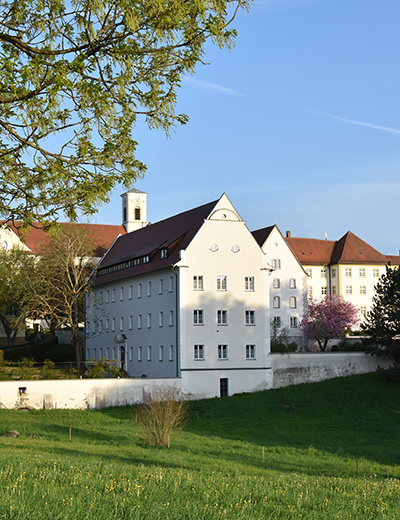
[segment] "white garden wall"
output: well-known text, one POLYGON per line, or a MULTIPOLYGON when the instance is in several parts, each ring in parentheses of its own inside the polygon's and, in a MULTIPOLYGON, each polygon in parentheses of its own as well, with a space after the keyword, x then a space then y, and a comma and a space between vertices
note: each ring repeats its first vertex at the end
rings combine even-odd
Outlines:
POLYGON ((366 373, 373 372, 379 367, 386 368, 390 366, 390 362, 387 360, 379 359, 361 352, 334 352, 314 353, 304 352, 302 353, 278 354, 272 354, 273 387, 276 388, 305 383, 317 382, 328 379, 366 373))

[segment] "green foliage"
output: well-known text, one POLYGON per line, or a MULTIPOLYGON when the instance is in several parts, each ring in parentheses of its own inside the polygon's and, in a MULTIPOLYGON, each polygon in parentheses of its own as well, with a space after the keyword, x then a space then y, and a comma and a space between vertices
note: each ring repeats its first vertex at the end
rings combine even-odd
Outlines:
POLYGON ((393 268, 387 265, 386 273, 381 276, 375 288, 372 306, 362 326, 363 331, 370 337, 369 342, 369 351, 374 355, 390 359, 393 363, 396 369, 400 367, 400 267, 393 268))
POLYGON ((4 364, 4 351, 2 350, 0 350, 0 366, 3 366, 4 364))
POLYGON ((16 428, 22 435, 17 439, 0 436, 0 486, 2 490, 0 513, 4 518, 47 520, 51 518, 74 520, 83 516, 87 520, 175 520, 192 519, 207 520, 284 519, 331 520, 336 518, 366 520, 397 519, 400 488, 399 449, 400 428, 398 418, 400 408, 393 395, 399 391, 399 384, 382 380, 373 374, 263 392, 190 403, 193 418, 169 449, 151 449, 142 441, 130 407, 88 411, 76 410, 0 411, 0 434, 16 428), (292 406, 289 414, 284 407, 285 403, 292 406), (69 425, 72 430, 72 441, 68 438, 69 425), (262 460, 262 446, 266 457, 262 460))
POLYGON ((169 444, 171 437, 186 427, 187 419, 188 404, 182 398, 179 391, 174 387, 161 386, 157 388, 152 388, 152 394, 145 404, 138 406, 136 410, 136 419, 144 439, 152 446, 163 446, 169 444))
POLYGON ((35 363, 34 359, 30 358, 25 358, 24 356, 18 364, 19 369, 18 369, 17 373, 20 377, 20 379, 28 379, 32 376, 35 363))
POLYGON ((97 361, 89 361, 90 365, 86 373, 86 377, 91 378, 104 378, 108 377, 113 378, 121 377, 125 376, 125 372, 118 367, 115 361, 106 359, 107 358, 102 358, 97 361))
POLYGON ((346 341, 346 339, 342 339, 337 345, 333 345, 331 349, 332 352, 339 351, 349 352, 360 351, 365 351, 367 350, 367 346, 362 342, 357 342, 351 343, 353 342, 346 341))
POLYGON ((0 7, 4 17, 0 34, 0 132, 1 169, 0 184, 0 210, 6 217, 30 222, 55 219, 59 210, 64 210, 71 219, 80 211, 92 214, 98 204, 107 200, 110 191, 118 184, 129 185, 145 171, 145 165, 136 158, 137 142, 132 133, 138 118, 143 118, 150 128, 160 128, 168 134, 176 124, 185 124, 189 118, 184 114, 175 114, 177 95, 183 75, 194 72, 196 64, 203 61, 206 41, 210 40, 220 47, 231 47, 237 32, 227 27, 239 8, 248 8, 249 0, 195 0, 177 1, 87 0, 43 2, 39 0, 22 1, 1 0, 0 7))
POLYGON ((34 258, 25 251, 17 248, 7 250, 0 249, 0 321, 6 334, 8 345, 14 345, 17 334, 24 327, 24 323, 29 311, 28 306, 29 296, 28 287, 34 271, 34 258))
POLYGON ((288 327, 284 327, 282 326, 280 317, 272 317, 270 320, 270 338, 271 352, 282 352, 287 350, 287 346, 289 341, 289 331, 288 327), (285 347, 286 350, 281 350, 285 347))
POLYGON ((41 378, 44 379, 53 379, 56 377, 55 362, 49 359, 45 359, 41 372, 41 378))

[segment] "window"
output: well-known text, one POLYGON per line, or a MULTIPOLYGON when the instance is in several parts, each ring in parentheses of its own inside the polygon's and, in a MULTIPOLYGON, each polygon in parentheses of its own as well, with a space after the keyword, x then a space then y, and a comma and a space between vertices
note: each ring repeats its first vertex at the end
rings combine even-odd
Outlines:
POLYGON ((313 293, 313 291, 312 286, 307 286, 307 296, 308 298, 312 297, 313 293))
POLYGON ((115 330, 115 318, 112 318, 111 325, 112 323, 111 327, 112 327, 111 329, 113 333, 115 330))
POLYGON ((149 346, 147 348, 147 360, 150 361, 151 361, 152 357, 152 348, 153 347, 149 346))
POLYGON ((129 326, 128 324, 129 330, 132 330, 133 326, 133 317, 131 314, 129 317, 129 326))
POLYGON ((280 297, 278 296, 274 296, 273 301, 273 307, 276 308, 280 308, 280 297))
POLYGON ((135 219, 136 220, 140 220, 141 218, 141 212, 140 207, 135 207, 134 211, 135 219))
POLYGON ((322 268, 321 271, 321 278, 327 278, 327 270, 326 268, 322 268))
POLYGON ((142 346, 139 346, 138 349, 138 361, 142 361, 142 346))
POLYGON ((296 297, 292 296, 291 298, 290 296, 289 302, 289 306, 291 309, 295 309, 297 306, 297 302, 296 297))
POLYGON ((193 290, 203 290, 203 276, 193 276, 193 290))
POLYGON ((160 311, 159 314, 159 327, 163 327, 163 311, 160 311))
POLYGON ((162 248, 160 251, 160 258, 163 259, 167 258, 168 254, 168 249, 166 248, 162 248))
POLYGON ((120 300, 123 301, 124 299, 124 287, 121 287, 120 290, 120 300))
POLYGON ((247 345, 246 346, 246 358, 247 360, 251 360, 256 359, 256 354, 255 345, 253 344, 249 344, 247 345))
POLYGON ((379 269, 375 269, 377 268, 373 269, 373 277, 375 278, 379 278, 379 269))
POLYGON ((220 397, 224 397, 229 395, 229 383, 228 378, 220 378, 220 397))
POLYGON ((298 326, 298 321, 296 316, 291 316, 290 319, 290 327, 293 328, 297 328, 298 326))
POLYGON ((159 294, 163 294, 163 279, 160 279, 159 282, 159 294))
POLYGON ((163 361, 164 359, 164 346, 162 345, 160 345, 159 350, 159 361, 163 361))
POLYGON ((151 328, 151 313, 148 313, 147 316, 147 328, 151 328))
POLYGON ((138 329, 141 329, 142 327, 142 314, 138 314, 138 329))
POLYGON ((100 319, 98 323, 98 330, 100 334, 102 331, 102 320, 100 319))
POLYGON ((193 324, 196 325, 203 325, 204 323, 204 311, 200 309, 197 309, 193 310, 193 324))
POLYGON ((151 281, 148 281, 147 288, 147 296, 151 296, 151 281))
POLYGON ((174 314, 173 310, 170 310, 169 315, 169 326, 173 326, 174 324, 174 314))
POLYGON ((292 278, 289 281, 289 288, 291 289, 295 289, 296 287, 296 279, 292 278))
POLYGON ((336 295, 336 286, 332 286, 332 295, 336 295))
POLYGON ((172 275, 169 279, 169 292, 172 293, 173 291, 173 279, 172 275))
POLYGON ((280 288, 280 279, 276 278, 273 281, 273 288, 277 289, 280 288))
POLYGON ((129 361, 132 362, 133 360, 133 347, 129 347, 129 361))
POLYGON ((281 317, 278 316, 274 316, 273 319, 273 325, 277 326, 275 327, 280 327, 281 325, 281 317))
POLYGON ((335 278, 336 276, 336 268, 332 268, 332 272, 331 270, 332 274, 332 278, 335 278))
POLYGON ((109 321, 108 317, 105 321, 105 329, 108 333, 109 329, 109 321))
POLYGON ((105 302, 108 303, 109 303, 109 290, 106 290, 106 298, 105 302))
POLYGON ((323 287, 321 287, 321 294, 323 295, 327 295, 327 287, 325 286, 323 287))
POLYGON ((227 360, 228 358, 228 345, 224 344, 222 345, 218 345, 218 360, 227 360))
POLYGON ((140 298, 142 297, 142 285, 140 282, 138 285, 137 297, 140 298))
POLYGON ((346 294, 351 295, 352 293, 352 287, 351 285, 347 285, 346 288, 346 294))
POLYGON ((112 302, 115 302, 115 289, 112 289, 112 302))
POLYGON ((359 271, 359 276, 364 278, 365 276, 365 268, 360 268, 359 271))
POLYGON ((217 276, 217 290, 222 291, 226 291, 227 289, 227 277, 222 275, 221 276, 217 276))
POLYGON ((169 361, 173 361, 174 357, 174 347, 175 346, 171 345, 169 347, 169 361))
POLYGON ((96 360, 97 358, 96 348, 94 348, 93 351, 93 359, 96 360))
POLYGON ((362 285, 361 287, 360 285, 360 295, 366 295, 366 286, 362 285))
POLYGON ((129 296, 128 296, 130 300, 133 298, 133 285, 130 285, 129 288, 129 296))
POLYGON ((217 324, 220 325, 226 325, 228 324, 227 315, 227 310, 218 310, 217 313, 217 324))
POLYGON ((120 331, 123 331, 124 329, 124 317, 120 317, 120 331))
POLYGON ((245 324, 248 325, 255 325, 255 311, 253 310, 246 310, 245 313, 245 324))
POLYGON ((197 360, 204 360, 204 345, 196 344, 198 345, 194 345, 194 359, 197 360))
POLYGON ((361 306, 360 309, 360 313, 362 317, 365 317, 367 314, 367 307, 365 306, 361 306))
POLYGON ((271 261, 271 265, 273 269, 277 270, 281 269, 281 260, 279 259, 272 259, 271 261))
POLYGON ((245 291, 254 291, 255 289, 254 277, 245 277, 245 291))
POLYGON ((346 268, 345 271, 345 276, 348 277, 352 277, 352 269, 350 268, 346 268))
POLYGON ((108 346, 106 349, 106 358, 109 359, 110 357, 110 349, 108 346))
POLYGON ((306 274, 310 279, 312 276, 312 269, 305 269, 306 274))

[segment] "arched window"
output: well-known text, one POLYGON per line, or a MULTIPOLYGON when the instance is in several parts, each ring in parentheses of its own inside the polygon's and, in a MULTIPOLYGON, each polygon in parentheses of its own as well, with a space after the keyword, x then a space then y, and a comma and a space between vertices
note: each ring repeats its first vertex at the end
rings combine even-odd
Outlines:
POLYGON ((134 211, 135 215, 135 220, 141 220, 141 212, 140 207, 136 207, 134 211))

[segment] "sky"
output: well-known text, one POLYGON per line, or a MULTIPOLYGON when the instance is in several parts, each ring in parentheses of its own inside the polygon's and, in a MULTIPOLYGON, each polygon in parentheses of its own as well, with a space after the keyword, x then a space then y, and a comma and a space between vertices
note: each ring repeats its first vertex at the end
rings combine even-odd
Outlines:
MULTIPOLYGON (((148 220, 154 222, 219 198, 225 191, 250 230, 276 224, 284 235, 288 229, 295 236, 337 240, 350 230, 384 254, 400 254, 400 72, 399 61, 400 39, 400 0, 257 0, 249 12, 240 12, 233 25, 239 32, 232 52, 208 45, 205 65, 198 65, 195 75, 184 78, 179 94, 177 111, 190 115, 189 123, 176 129, 169 140, 162 131, 150 130, 143 124, 136 126, 135 137, 139 143, 138 158, 148 165, 147 175, 134 186, 148 194, 148 220)), ((110 203, 102 207, 93 221, 102 224, 121 224, 121 187, 113 191, 110 203)))

